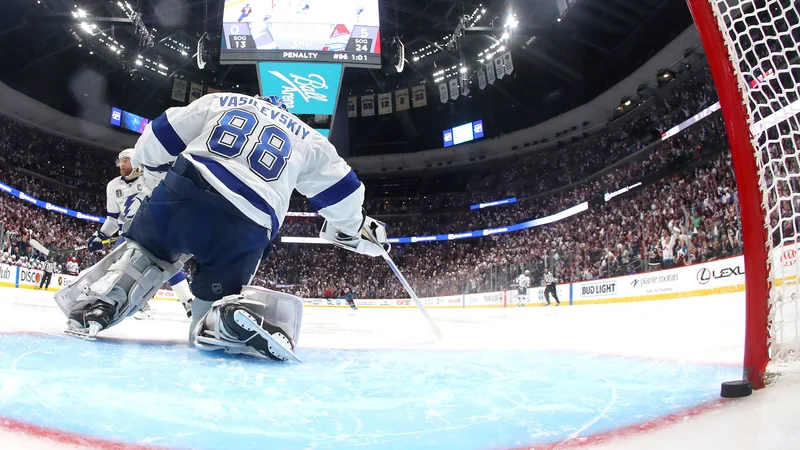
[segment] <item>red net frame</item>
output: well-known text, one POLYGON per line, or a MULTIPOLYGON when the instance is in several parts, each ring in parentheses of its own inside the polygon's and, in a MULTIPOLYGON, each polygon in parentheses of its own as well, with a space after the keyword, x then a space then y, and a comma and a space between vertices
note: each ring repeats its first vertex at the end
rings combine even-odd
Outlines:
POLYGON ((746 320, 744 366, 744 377, 750 381, 756 389, 763 388, 766 369, 770 360, 768 340, 769 327, 768 316, 769 312, 768 253, 764 244, 767 238, 765 223, 766 214, 762 206, 762 193, 759 186, 758 169, 754 156, 755 150, 752 145, 747 111, 729 53, 709 0, 687 0, 702 41, 719 97, 728 136, 739 197, 743 241, 746 287, 746 320))

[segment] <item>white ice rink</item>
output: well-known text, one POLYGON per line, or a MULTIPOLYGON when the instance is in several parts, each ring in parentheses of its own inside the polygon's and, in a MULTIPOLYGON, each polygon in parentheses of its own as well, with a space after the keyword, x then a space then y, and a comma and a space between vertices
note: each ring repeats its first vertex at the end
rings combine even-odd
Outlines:
MULTIPOLYGON (((401 442, 391 440, 404 433, 386 433, 390 425, 371 425, 358 413, 366 403, 353 401, 350 412, 359 425, 352 430, 339 426, 337 438, 296 444, 294 435, 274 446, 266 436, 257 448, 500 448, 566 449, 575 447, 605 449, 800 449, 800 376, 790 370, 772 386, 742 400, 717 400, 718 378, 738 373, 743 354, 744 304, 743 294, 624 304, 498 309, 430 309, 445 337, 437 343, 427 330, 418 311, 411 309, 348 309, 306 308, 298 353, 307 369, 326 370, 314 360, 328 358, 339 378, 355 377, 340 365, 362 365, 357 373, 366 384, 402 370, 409 370, 403 377, 413 383, 421 363, 443 382, 434 395, 438 398, 423 417, 414 414, 414 427, 441 422, 465 435, 485 436, 494 432, 502 436, 469 446, 436 444, 446 427, 433 428, 401 442), (508 363, 481 383, 473 374, 459 374, 458 354, 502 357, 508 363), (559 398, 560 390, 578 389, 600 379, 608 391, 585 392, 568 408, 538 405, 547 397, 559 398), (467 399, 457 405, 464 394, 500 398, 505 385, 517 406, 510 416, 498 411, 498 404, 467 399), (450 416, 444 402, 459 409, 475 408, 469 417, 450 416), (710 377, 690 393, 677 392, 694 381, 695 374, 710 377), (403 367, 404 354, 429 356, 403 367), (535 377, 525 381, 528 391, 512 383, 529 375, 535 377), (463 391, 446 384, 449 375, 452 385, 465 386, 463 391), (385 351, 401 360, 382 358, 385 351), (586 383, 564 378, 587 377, 586 383), (502 435, 514 433, 516 438, 504 439, 502 435), (634 399, 649 398, 637 406, 634 399), (576 425, 564 425, 574 417, 576 425), (515 364, 524 369, 516 374, 515 364)), ((48 411, 49 400, 21 400, 20 388, 39 396, 46 371, 64 350, 36 349, 37 338, 70 346, 87 345, 76 358, 84 358, 87 351, 109 345, 100 341, 89 343, 62 336, 65 320, 48 293, 0 287, 0 336, 13 336, 16 341, 0 341, 0 443, 1 449, 125 448, 190 448, 194 445, 180 440, 181 423, 174 424, 175 434, 161 440, 121 429, 97 437, 93 427, 76 429, 58 420, 73 409, 70 399, 60 403, 67 411, 48 411), (36 427, 25 428, 26 417, 37 417, 36 427), (33 365, 30 354, 39 352, 39 367, 33 365), (20 353, 19 342, 31 342, 31 347, 20 353)), ((153 301, 154 321, 129 320, 101 334, 108 341, 140 344, 149 340, 179 348, 187 335, 188 323, 178 302, 153 301)), ((75 385, 114 382, 80 373, 85 364, 77 360, 75 371, 70 373, 75 385)), ((235 370, 265 370, 230 358, 223 361, 235 370)), ((356 393, 373 387, 355 381, 341 386, 356 393)), ((209 395, 209 387, 186 391, 185 395, 209 395)), ((328 407, 334 401, 317 398, 316 409, 328 407)), ((145 355, 157 359, 162 347, 156 346, 145 355)), ((279 371, 285 368, 265 362, 266 371, 279 371)), ((277 379, 289 387, 294 379, 291 375, 277 379)), ((147 370, 147 359, 138 360, 137 370, 147 370)), ((179 405, 170 412, 170 417, 184 415, 179 405)), ((202 448, 246 448, 239 444, 202 448)), ((308 424, 310 431, 294 430, 299 434, 320 432, 308 424)), ((403 407, 401 403, 385 408, 386 413, 403 407)), ((465 365, 470 371, 481 364, 465 365)), ((182 371, 179 361, 173 370, 182 371)), ((386 384, 387 391, 398 385, 386 384)))

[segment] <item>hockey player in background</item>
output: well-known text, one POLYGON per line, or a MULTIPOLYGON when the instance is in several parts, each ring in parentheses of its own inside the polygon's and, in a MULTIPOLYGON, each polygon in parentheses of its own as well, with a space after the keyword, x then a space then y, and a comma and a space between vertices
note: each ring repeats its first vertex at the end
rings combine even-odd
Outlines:
POLYGON ((556 306, 559 306, 561 302, 559 300, 557 294, 556 283, 557 283, 555 278, 549 269, 545 269, 544 278, 545 288, 544 295, 548 306, 551 305, 550 298, 551 293, 556 302, 556 306))
MULTIPOLYGON (((114 246, 120 246, 125 240, 124 235, 142 202, 151 191, 144 182, 141 169, 134 170, 130 160, 135 149, 126 149, 119 153, 117 164, 121 175, 113 179, 107 184, 107 217, 101 228, 90 237, 87 247, 90 251, 100 251, 103 247, 102 242, 119 233, 120 237, 114 246)), ((184 271, 182 270, 168 280, 174 292, 190 317, 191 311, 192 293, 184 271)), ((134 317, 138 319, 150 318, 149 309, 147 302, 134 317)))
POLYGON ((347 283, 345 279, 341 279, 341 284, 339 290, 339 297, 345 299, 348 304, 353 310, 357 309, 354 299, 353 291, 351 287, 347 283))
POLYGON ((134 218, 123 243, 56 296, 57 302, 69 319, 68 333, 90 339, 135 312, 154 295, 161 283, 177 273, 187 259, 193 256, 197 267, 191 288, 195 296, 189 339, 197 349, 225 351, 279 359, 297 359, 293 351, 299 335, 302 318, 302 303, 298 297, 249 285, 271 241, 275 238, 288 210, 290 196, 296 188, 325 219, 320 237, 347 250, 378 257, 390 249, 383 224, 361 214, 365 188, 328 140, 289 112, 278 97, 256 98, 230 93, 213 93, 205 96, 185 107, 171 108, 150 124, 136 144, 133 165, 144 168, 143 176, 148 187, 157 185, 134 218))
POLYGON ((528 300, 527 296, 530 285, 530 270, 525 270, 523 274, 519 275, 516 281, 518 289, 518 307, 524 307, 528 300))

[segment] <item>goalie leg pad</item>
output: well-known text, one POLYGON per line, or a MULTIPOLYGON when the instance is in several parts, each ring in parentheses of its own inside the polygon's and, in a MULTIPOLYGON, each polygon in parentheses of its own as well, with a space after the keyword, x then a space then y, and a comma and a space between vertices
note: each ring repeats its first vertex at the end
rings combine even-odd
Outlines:
POLYGON ((136 243, 129 239, 110 253, 98 263, 83 273, 76 282, 56 293, 56 300, 63 312, 71 319, 70 328, 89 327, 91 322, 97 323, 104 329, 112 326, 126 317, 135 313, 149 300, 153 297, 161 285, 182 267, 182 262, 171 263, 157 259, 136 243), (91 310, 100 308, 102 315, 91 310))
POLYGON ((222 349, 230 353, 266 357, 277 360, 294 360, 299 361, 293 351, 297 343, 302 320, 302 303, 298 297, 253 286, 245 286, 241 294, 228 296, 213 303, 210 310, 201 318, 197 318, 190 337, 196 347, 202 350, 217 350, 222 349))

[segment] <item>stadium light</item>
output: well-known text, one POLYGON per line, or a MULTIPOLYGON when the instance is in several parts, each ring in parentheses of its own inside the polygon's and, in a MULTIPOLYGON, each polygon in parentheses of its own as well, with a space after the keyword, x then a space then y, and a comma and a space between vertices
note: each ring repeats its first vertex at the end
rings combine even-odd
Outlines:
POLYGON ((461 67, 459 70, 459 72, 463 74, 464 73, 466 73, 468 69, 465 67, 461 67))
POLYGON ((80 9, 78 9, 76 15, 80 18, 84 18, 88 15, 87 14, 84 10, 80 9))
POLYGON ((507 40, 509 37, 510 36, 508 32, 504 32, 501 37, 501 40, 507 40))
POLYGON ((80 25, 81 28, 85 31, 89 33, 92 33, 92 26, 89 24, 85 22, 81 22, 80 25))

